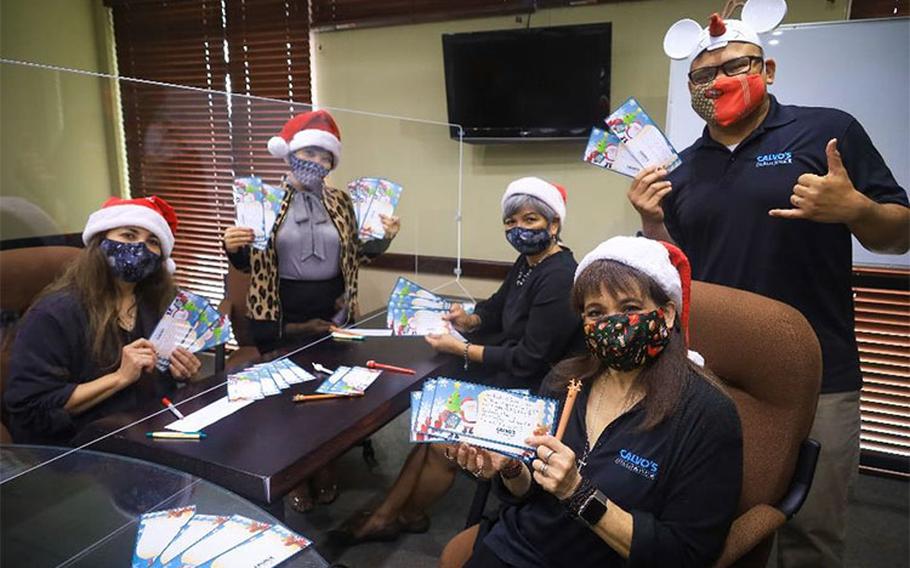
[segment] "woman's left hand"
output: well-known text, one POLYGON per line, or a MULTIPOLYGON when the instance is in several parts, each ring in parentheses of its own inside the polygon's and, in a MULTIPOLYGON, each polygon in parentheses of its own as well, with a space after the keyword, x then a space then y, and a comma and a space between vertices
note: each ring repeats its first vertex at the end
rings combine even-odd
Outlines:
POLYGON ((400 217, 396 216, 387 216, 380 213, 380 217, 385 233, 385 238, 390 240, 396 237, 400 229, 400 217))
POLYGON ((426 340, 434 350, 443 353, 447 353, 461 356, 464 352, 465 343, 457 339, 450 334, 426 334, 426 340))
POLYGON ((526 443, 537 448, 536 458, 532 462, 533 479, 545 490, 561 500, 569 498, 576 490, 581 480, 577 467, 575 454, 573 450, 552 436, 532 436, 527 439, 526 443))
POLYGON ((193 354, 183 348, 177 348, 171 353, 169 370, 171 375, 175 380, 184 381, 190 380, 198 372, 201 367, 201 361, 193 354))

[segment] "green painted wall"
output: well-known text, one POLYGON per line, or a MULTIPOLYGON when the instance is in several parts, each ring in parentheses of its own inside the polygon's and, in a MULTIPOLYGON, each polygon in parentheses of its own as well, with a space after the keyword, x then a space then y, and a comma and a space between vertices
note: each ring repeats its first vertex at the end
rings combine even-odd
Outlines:
MULTIPOLYGON (((0 239, 20 238, 59 233, 81 232, 87 217, 108 196, 121 193, 121 175, 115 140, 119 119, 114 85, 105 79, 3 63, 0 67, 0 239)), ((107 14, 100 0, 3 0, 0 4, 0 55, 4 58, 91 71, 112 72, 107 14)))

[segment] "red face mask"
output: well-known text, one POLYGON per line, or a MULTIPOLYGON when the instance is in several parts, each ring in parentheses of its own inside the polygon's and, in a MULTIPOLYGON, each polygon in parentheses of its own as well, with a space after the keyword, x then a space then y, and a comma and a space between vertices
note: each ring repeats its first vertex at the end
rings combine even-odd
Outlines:
POLYGON ((766 93, 766 87, 764 77, 760 74, 744 74, 731 77, 723 75, 706 84, 694 85, 691 92, 691 104, 696 113, 704 119, 709 125, 730 126, 752 113, 762 102, 766 93))

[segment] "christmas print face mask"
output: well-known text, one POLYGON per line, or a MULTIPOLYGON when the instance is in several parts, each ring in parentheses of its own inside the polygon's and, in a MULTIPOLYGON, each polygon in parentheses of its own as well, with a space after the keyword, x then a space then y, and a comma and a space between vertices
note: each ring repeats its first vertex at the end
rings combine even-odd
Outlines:
POLYGON ((288 158, 292 173, 299 183, 309 190, 314 191, 321 191, 324 184, 324 179, 330 171, 323 166, 313 161, 305 160, 299 158, 293 154, 289 154, 288 158))
POLYGON ((530 255, 538 254, 546 250, 550 245, 553 238, 547 228, 535 229, 529 229, 518 227, 514 227, 506 231, 506 238, 511 245, 521 254, 530 255))
POLYGON ((161 261, 161 256, 150 251, 144 242, 128 243, 116 241, 109 239, 105 239, 100 242, 100 247, 107 259, 109 266, 116 277, 128 283, 137 283, 151 275, 159 268, 161 261))
POLYGON ((693 110, 710 125, 718 125, 722 127, 726 127, 736 123, 753 112, 762 102, 766 93, 766 85, 763 75, 754 73, 730 77, 723 75, 708 83, 692 85, 691 102, 693 110))
POLYGON ((585 324, 584 330, 586 345, 589 351, 611 368, 621 371, 629 371, 644 365, 658 356, 669 342, 670 337, 663 308, 648 312, 622 313, 603 317, 594 322, 585 324))

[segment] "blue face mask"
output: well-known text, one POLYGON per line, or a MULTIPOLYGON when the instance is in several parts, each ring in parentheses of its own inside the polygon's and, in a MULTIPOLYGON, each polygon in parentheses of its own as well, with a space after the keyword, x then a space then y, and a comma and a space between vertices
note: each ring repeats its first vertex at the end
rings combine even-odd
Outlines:
POLYGON ((126 243, 107 239, 100 242, 100 247, 103 252, 114 275, 125 282, 132 283, 137 283, 154 273, 161 266, 161 256, 150 251, 144 242, 126 243))
POLYGON ((316 162, 301 159, 292 153, 288 157, 292 173, 301 185, 312 191, 320 191, 323 187, 324 183, 324 179, 330 171, 316 162))
POLYGON ((511 245, 521 254, 530 255, 538 254, 544 251, 551 245, 553 238, 547 228, 535 229, 529 229, 518 227, 514 227, 506 231, 506 238, 511 245))

